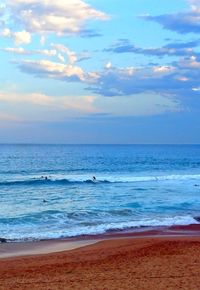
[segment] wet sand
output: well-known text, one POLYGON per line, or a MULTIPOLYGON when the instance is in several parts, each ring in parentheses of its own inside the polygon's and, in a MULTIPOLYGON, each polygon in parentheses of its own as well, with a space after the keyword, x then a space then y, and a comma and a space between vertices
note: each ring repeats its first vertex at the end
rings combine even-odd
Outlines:
POLYGON ((96 242, 96 240, 79 240, 75 241, 63 240, 51 240, 47 241, 32 242, 20 243, 4 243, 0 245, 0 261, 4 258, 16 257, 29 256, 44 254, 54 253, 66 251, 71 250, 82 247, 92 244, 96 242))
MULTIPOLYGON (((164 232, 154 231, 144 232, 136 236, 129 234, 113 234, 108 237, 102 236, 100 241, 90 239, 86 240, 82 239, 82 244, 75 244, 82 247, 73 250, 63 251, 65 245, 67 250, 71 248, 66 245, 69 241, 45 241, 43 245, 49 251, 54 242, 63 247, 54 248, 57 253, 41 254, 40 250, 36 256, 37 250, 28 256, 13 257, 0 259, 0 289, 4 290, 11 289, 75 289, 92 290, 105 289, 109 290, 134 289, 162 290, 169 289, 174 290, 178 289, 193 290, 200 289, 200 242, 199 225, 183 227, 173 227, 164 232), (92 244, 84 246, 88 240, 92 244), (62 249, 62 253, 57 251, 62 249)), ((15 253, 21 251, 25 245, 21 244, 16 249, 16 244, 1 244, 0 249, 4 248, 4 253, 10 250, 5 247, 15 248, 15 253)), ((35 249, 42 246, 35 243, 35 249)), ((75 240, 70 243, 78 242, 75 240)))

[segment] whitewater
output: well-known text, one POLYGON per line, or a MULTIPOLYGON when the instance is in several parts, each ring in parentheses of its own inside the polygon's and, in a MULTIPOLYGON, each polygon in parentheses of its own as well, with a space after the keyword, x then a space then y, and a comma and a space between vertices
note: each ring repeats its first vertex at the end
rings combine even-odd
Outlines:
POLYGON ((137 230, 146 227, 159 227, 175 225, 186 225, 199 223, 200 209, 200 145, 194 145, 49 145, 0 145, 0 237, 12 241, 25 241, 43 239, 74 237, 85 235, 93 235, 106 233, 110 231, 137 230), (93 182, 93 176, 97 178, 93 182))

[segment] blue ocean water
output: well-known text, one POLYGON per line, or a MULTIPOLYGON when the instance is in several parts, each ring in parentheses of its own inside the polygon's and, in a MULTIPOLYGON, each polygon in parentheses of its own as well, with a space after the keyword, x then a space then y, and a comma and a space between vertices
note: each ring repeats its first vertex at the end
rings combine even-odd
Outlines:
POLYGON ((91 234, 98 234, 113 230, 134 229, 146 226, 159 226, 184 225, 198 223, 195 217, 200 216, 200 145, 195 145, 0 145, 0 236, 12 240, 27 240, 69 237, 91 234), (92 182, 92 176, 96 176, 96 182, 92 182))

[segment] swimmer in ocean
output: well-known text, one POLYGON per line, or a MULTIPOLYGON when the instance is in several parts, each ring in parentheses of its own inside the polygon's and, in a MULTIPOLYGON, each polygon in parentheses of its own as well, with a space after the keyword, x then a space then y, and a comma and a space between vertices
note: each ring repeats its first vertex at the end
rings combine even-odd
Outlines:
POLYGON ((95 182, 96 182, 96 178, 97 177, 93 176, 92 181, 95 182))

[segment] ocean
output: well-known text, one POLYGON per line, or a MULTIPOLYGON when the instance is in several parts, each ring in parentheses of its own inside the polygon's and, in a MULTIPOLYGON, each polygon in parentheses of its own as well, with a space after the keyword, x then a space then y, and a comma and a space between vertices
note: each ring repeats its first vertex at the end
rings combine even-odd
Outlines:
POLYGON ((146 227, 155 227, 177 225, 197 224, 200 213, 200 145, 8 145, 0 145, 0 237, 13 241, 23 241, 43 239, 62 238, 101 234, 113 231, 129 230, 133 231, 146 227), (92 181, 94 175, 97 181, 92 181))

